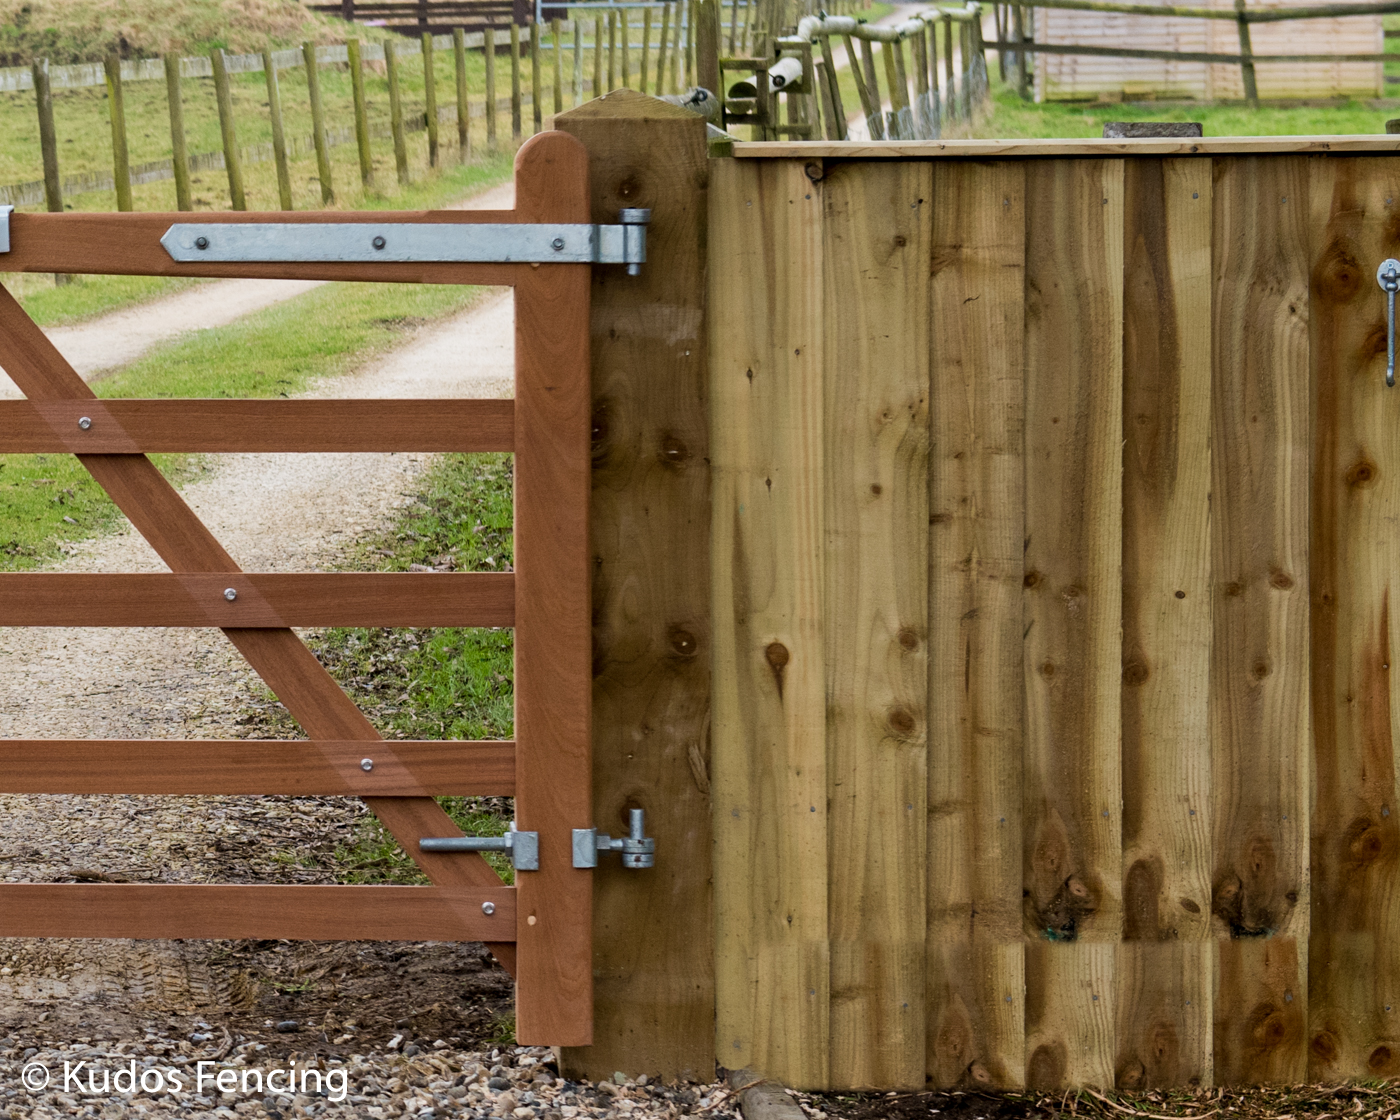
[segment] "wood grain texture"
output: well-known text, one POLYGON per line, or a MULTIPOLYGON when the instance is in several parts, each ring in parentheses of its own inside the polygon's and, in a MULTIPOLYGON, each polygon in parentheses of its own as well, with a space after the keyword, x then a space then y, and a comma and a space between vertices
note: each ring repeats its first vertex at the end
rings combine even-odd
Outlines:
MULTIPOLYGON (((572 867, 572 829, 593 826, 590 747, 591 693, 589 505, 590 480, 589 431, 589 265, 522 270, 515 287, 516 406, 514 535, 516 548, 515 731, 518 745, 516 815, 520 828, 540 832, 540 870, 517 880, 522 921, 517 934, 518 976, 516 1035, 522 1044, 571 1046, 591 1043, 593 1030, 591 935, 593 872, 572 867)), ((532 137, 516 155, 516 214, 524 221, 586 222, 589 215, 588 154, 578 141, 558 131, 532 137)))
MULTIPOLYGON (((6 271, 100 273, 104 274, 311 279, 376 282, 513 285, 526 266, 514 264, 420 262, 304 263, 213 262, 177 263, 159 242, 172 224, 190 221, 190 215, 175 213, 68 213, 64 214, 16 214, 11 217, 11 249, 5 260, 6 271)), ((200 212, 200 224, 227 222, 472 224, 517 222, 518 211, 461 210, 396 212, 363 212, 327 210, 265 213, 200 212)))
POLYGON ((1113 1046, 1112 1014, 1099 1021, 1112 997, 1113 947, 1122 931, 1121 781, 1120 777, 1123 243, 1123 165, 1121 161, 1052 161, 1027 168, 1026 301, 1026 537, 1024 588, 1026 723, 1023 856, 1024 932, 1039 943, 1027 957, 1027 1077, 1038 1088, 1055 1069, 1063 1072, 1066 1084, 1112 1084, 1113 1046), (1086 985, 1099 997, 1091 1006, 1086 985))
POLYGON ((929 769, 926 1070, 936 1086, 1020 1087, 1024 1082, 1024 957, 1022 949, 1021 769, 1024 740, 1022 583, 1024 538, 1024 334, 1025 166, 1017 163, 935 165, 932 220, 932 423, 929 526, 929 769))
POLYGON ((622 206, 651 207, 647 264, 636 278, 613 269, 595 269, 591 299, 592 402, 593 734, 594 821, 607 832, 623 831, 628 808, 642 807, 660 854, 655 868, 640 874, 607 862, 594 875, 595 1045, 561 1055, 571 1076, 608 1077, 618 1070, 701 1082, 714 1076, 714 980, 710 777, 710 562, 709 383, 705 291, 708 162, 704 123, 689 112, 631 91, 621 91, 557 118, 556 126, 575 136, 589 149, 592 219, 613 222, 622 206))
POLYGON ((337 626, 394 627, 478 626, 511 627, 515 618, 515 576, 510 573, 178 573, 120 574, 0 573, 0 626, 298 627, 337 626))
POLYGON ((210 400, 0 401, 0 453, 316 452, 467 451, 512 451, 515 403, 511 400, 210 400))
POLYGON ((382 796, 513 795, 515 791, 515 743, 508 741, 431 741, 397 740, 371 745, 359 741, 255 740, 114 740, 0 739, 0 792, 47 794, 202 794, 382 796), (367 772, 362 764, 367 758, 373 765, 367 772))
POLYGON ((794 1087, 824 1087, 830 1082, 825 638, 823 624, 823 332, 821 198, 799 162, 744 164, 725 160, 711 164, 709 281, 712 390, 714 681, 712 753, 715 833, 717 1055, 723 1066, 754 1069, 794 1087))
POLYGON ((1302 1021, 1294 1009, 1306 998, 1308 745, 1311 730, 1308 673, 1308 484, 1309 466, 1307 183, 1303 159, 1220 160, 1215 171, 1213 255, 1212 540, 1211 777, 1212 924, 1215 938, 1292 942, 1262 951, 1217 943, 1219 983, 1216 1000, 1214 1047, 1215 1080, 1222 1084, 1301 1079, 1305 1075, 1302 1021), (1280 962, 1290 960, 1298 967, 1290 976, 1280 962))
POLYGON ((1202 160, 1131 160, 1125 167, 1123 418, 1123 899, 1125 952, 1119 954, 1116 1080, 1122 1088, 1153 1088, 1211 1079, 1211 984, 1202 969, 1213 962, 1197 950, 1210 936, 1210 751, 1208 701, 1211 637, 1210 560, 1211 262, 1211 166, 1202 160), (1163 942, 1196 943, 1191 952, 1155 949, 1163 942))
POLYGON ((928 165, 847 165, 821 179, 824 295, 824 613, 828 715, 826 733, 829 830, 841 840, 829 847, 831 1085, 837 1088, 924 1088, 925 1079, 925 969, 927 796, 929 413, 929 271, 933 173, 928 165))
POLYGON ((1313 452, 1310 561, 1314 792, 1310 854, 1312 902, 1309 944, 1309 1077, 1331 1081, 1400 1074, 1400 869, 1400 836, 1394 724, 1399 674, 1390 672, 1394 637, 1390 600, 1400 594, 1400 552, 1397 548, 1396 517, 1400 494, 1400 397, 1385 387, 1386 305, 1374 275, 1379 262, 1400 252, 1396 205, 1400 176, 1387 160, 1330 161, 1310 166, 1312 431, 1313 452))
POLYGON ((0 884, 0 937, 179 939, 435 940, 439 941, 482 940, 514 936, 517 890, 508 887, 474 890, 435 887, 91 884, 5 884, 0 884), (486 916, 481 907, 489 900, 495 912, 486 916))

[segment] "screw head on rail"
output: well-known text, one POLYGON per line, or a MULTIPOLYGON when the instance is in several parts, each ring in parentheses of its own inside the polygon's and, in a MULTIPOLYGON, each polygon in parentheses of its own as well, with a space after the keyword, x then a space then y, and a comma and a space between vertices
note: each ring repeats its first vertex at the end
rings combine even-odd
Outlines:
POLYGON ((488 916, 493 915, 495 911, 495 906, 493 902, 487 901, 482 903, 482 913, 488 916))
POLYGON ((225 599, 231 602, 236 600, 237 596, 237 591, 233 588, 226 588, 223 594, 225 599))
POLYGON ((556 237, 552 242, 553 249, 557 251, 562 251, 565 247, 565 240, 561 237, 556 237))
POLYGON ((385 237, 376 235, 372 240, 372 245, 375 250, 383 250, 386 246, 387 243, 385 237))
POLYGON ((369 758, 365 758, 360 761, 360 766, 363 771, 368 772, 372 771, 374 766, 373 760, 369 758))
POLYGON ((200 250, 207 250, 210 244, 209 239, 205 236, 200 236, 196 238, 194 243, 196 248, 200 250))
POLYGON ((85 430, 91 429, 92 421, 90 417, 85 416, 78 419, 78 425, 80 429, 85 430))

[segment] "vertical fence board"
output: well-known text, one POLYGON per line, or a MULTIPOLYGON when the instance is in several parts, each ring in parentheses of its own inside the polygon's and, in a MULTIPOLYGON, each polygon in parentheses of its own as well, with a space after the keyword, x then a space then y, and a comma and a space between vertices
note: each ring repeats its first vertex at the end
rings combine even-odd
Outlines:
POLYGON ((1120 953, 1116 1079, 1121 1088, 1144 1088, 1210 1081, 1210 984, 1196 975, 1211 959, 1198 950, 1210 935, 1209 788, 1210 766, 1208 699, 1210 642, 1211 166, 1208 160, 1137 160, 1125 166, 1123 478, 1123 866, 1124 944, 1120 953))
POLYGON ((719 161, 712 163, 709 277, 712 371, 714 680, 713 737, 716 912, 717 1054, 723 1066, 755 1069, 793 1085, 822 1086, 829 1082, 826 718, 822 608, 822 254, 820 196, 799 161, 719 161))
POLYGON ((1210 682, 1212 838, 1212 919, 1217 951, 1214 1044, 1215 1079, 1222 1084, 1302 1079, 1306 1072, 1303 1046, 1306 996, 1308 748, 1310 734, 1308 584, 1308 288, 1306 163, 1298 157, 1217 159, 1213 194, 1212 575, 1213 638, 1210 682))
POLYGON ((827 663, 827 781, 831 835, 843 838, 830 846, 831 1077, 834 1087, 924 1088, 924 965, 927 763, 927 577, 930 222, 933 170, 928 163, 847 164, 822 180, 826 340, 824 344, 825 612, 827 663))
POLYGON ((1113 1084, 1112 948, 1121 935, 1120 716, 1121 664, 1121 534, 1123 161, 1055 161, 1032 164, 1027 171, 1025 683, 1027 708, 1024 783, 1025 933, 1040 942, 1027 957, 1027 988, 1041 994, 1027 1003, 1027 1071, 1032 1086, 1113 1084))
POLYGON ((1025 163, 938 163, 934 166, 931 313, 932 327, 929 588, 929 771, 926 1071, 940 1088, 963 1084, 1019 1087, 1024 1081, 1024 981, 1021 921, 1021 772, 1023 743, 1022 594, 1024 531, 1024 351, 1025 163))
POLYGON ((705 332, 706 181, 709 169, 703 121, 688 111, 637 95, 620 93, 560 116, 558 127, 580 139, 589 150, 593 221, 608 222, 625 206, 652 207, 647 246, 652 260, 635 279, 611 268, 594 270, 591 329, 593 358, 594 752, 595 822, 613 834, 626 827, 625 809, 642 806, 659 849, 656 868, 639 874, 603 860, 594 887, 595 1045, 563 1053, 565 1069, 601 1080, 617 1070, 702 1081, 713 1077, 715 1016, 710 812, 709 373, 705 332))
POLYGON ((1396 220, 1400 178, 1387 160, 1323 160, 1311 165, 1311 351, 1313 386, 1313 489, 1311 505, 1311 625, 1315 795, 1311 825, 1312 901, 1309 982, 1309 1072, 1317 1080, 1392 1077, 1400 1070, 1400 959, 1400 824, 1393 722, 1398 674, 1392 674, 1391 591, 1400 591, 1400 560, 1395 517, 1400 495, 1400 396, 1385 387, 1386 339, 1385 298, 1374 277, 1379 262, 1398 253, 1396 220))

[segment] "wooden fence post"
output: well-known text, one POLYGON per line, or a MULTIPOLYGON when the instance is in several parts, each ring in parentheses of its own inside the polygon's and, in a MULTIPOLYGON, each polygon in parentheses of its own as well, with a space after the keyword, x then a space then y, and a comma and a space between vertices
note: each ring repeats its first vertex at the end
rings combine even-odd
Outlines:
POLYGON ((425 113, 428 144, 429 167, 437 167, 439 162, 439 124, 437 111, 435 63, 432 34, 425 31, 422 35, 422 50, 424 70, 425 102, 425 113))
POLYGON ((384 45, 387 78, 390 98, 391 125, 398 181, 401 185, 409 184, 410 178, 400 88, 397 65, 397 53, 394 39, 387 39, 384 45))
POLYGON ((528 28, 530 37, 531 86, 532 102, 533 134, 538 134, 542 129, 543 107, 540 48, 540 24, 536 22, 532 18, 528 28))
POLYGON ((608 38, 607 69, 607 91, 610 92, 617 88, 617 68, 616 64, 617 46, 617 12, 609 11, 607 16, 608 38))
POLYGON ((621 88, 630 88, 631 73, 630 60, 630 22, 629 9, 623 9, 618 16, 620 27, 621 55, 621 88))
POLYGON ((604 18, 600 13, 595 19, 594 63, 593 86, 591 92, 594 99, 601 96, 604 91, 603 81, 604 35, 604 18))
POLYGON ((488 26, 483 30, 484 45, 486 117, 487 143, 489 151, 494 152, 497 144, 497 107, 495 31, 493 27, 488 26))
POLYGON ((192 200, 188 153, 183 115, 180 63, 180 58, 173 54, 163 55, 172 146, 172 165, 178 210, 186 212, 192 210, 192 200))
POLYGON ((825 77, 824 88, 828 98, 828 114, 827 135, 830 140, 846 140, 848 136, 846 117, 839 84, 839 77, 833 61, 829 37, 822 37, 820 41, 823 53, 822 72, 825 77))
MULTIPOLYGON (((1028 99, 1030 95, 1030 84, 1028 80, 1028 71, 1025 51, 1017 49, 1015 60, 1015 87, 1018 94, 1022 99, 1028 99)), ((1018 44, 1026 40, 1023 9, 1018 5, 1013 8, 1012 18, 1013 32, 1015 40, 1018 44)))
POLYGON ((1237 14, 1237 21, 1240 52, 1242 57, 1241 72, 1245 98, 1252 108, 1258 108, 1258 96, 1255 67, 1252 58, 1251 32, 1246 17, 1245 0, 1234 0, 1234 7, 1237 14))
POLYGON ((573 23, 573 69, 572 73, 574 89, 574 104, 575 108, 583 103, 584 82, 582 52, 582 25, 581 20, 575 19, 573 23))
POLYGON ((308 92, 313 125, 314 141, 323 204, 328 205, 334 201, 332 175, 319 81, 319 73, 315 45, 310 42, 303 42, 303 56, 307 74, 308 92))
POLYGON ((946 13, 943 19, 945 52, 944 53, 946 96, 949 119, 955 119, 958 111, 958 104, 956 78, 954 68, 954 46, 953 21, 946 13))
POLYGON ((649 7, 644 9, 643 30, 643 37, 638 90, 643 93, 647 93, 649 69, 652 9, 649 7))
POLYGON ((657 96, 663 95, 666 91, 666 80, 668 49, 672 4, 666 2, 662 9, 662 21, 658 49, 658 56, 655 89, 657 96))
POLYGON ((464 163, 468 162, 471 156, 470 133, 470 121, 465 44, 465 29, 457 26, 453 31, 453 35, 456 94, 457 123, 459 142, 459 162, 464 163))
POLYGON ((511 105, 512 137, 518 142, 523 136, 522 119, 521 57, 519 26, 513 22, 509 26, 511 73, 511 105))
POLYGON ((719 90, 720 0, 697 0, 695 7, 697 23, 695 31, 696 55, 695 83, 717 95, 719 90))
POLYGON ((373 164, 368 123, 360 40, 352 38, 347 41, 348 64, 351 78, 353 107, 358 157, 363 187, 370 188, 373 183, 373 164))
POLYGON ((128 149, 119 56, 112 54, 104 58, 104 63, 113 149, 114 181, 118 211, 127 212, 133 210, 130 178, 128 149))
POLYGON ((240 154, 238 149, 231 93, 223 49, 215 49, 210 53, 221 132, 221 136, 232 209, 236 211, 245 211, 247 207, 241 168, 240 154))
POLYGON ((714 990, 708 742, 710 635, 709 577, 710 497, 705 259, 708 162, 704 120, 679 108, 632 92, 619 92, 563 114, 555 124, 588 147, 593 221, 615 221, 620 206, 652 206, 648 240, 654 257, 635 278, 606 267, 594 270, 591 317, 595 480, 591 519, 595 561, 594 820, 600 830, 617 829, 628 806, 644 807, 657 840, 657 866, 642 874, 602 865, 594 874, 595 1043, 562 1052, 565 1076, 610 1077, 615 1070, 705 1081, 714 1078, 714 990), (648 308, 665 308, 665 330, 639 332, 627 326, 648 308))
POLYGON ((556 18, 551 21, 551 34, 553 50, 553 109, 556 116, 564 112, 563 30, 562 19, 556 18))
POLYGON ((52 213, 62 213, 64 208, 62 198, 52 94, 49 76, 49 64, 47 58, 33 62, 32 71, 37 109, 43 170, 46 210, 52 213))
POLYGON ((293 209, 292 193, 284 131, 278 79, 273 54, 269 48, 262 52, 266 80, 276 175, 278 184, 279 204, 282 210, 289 211, 293 209))

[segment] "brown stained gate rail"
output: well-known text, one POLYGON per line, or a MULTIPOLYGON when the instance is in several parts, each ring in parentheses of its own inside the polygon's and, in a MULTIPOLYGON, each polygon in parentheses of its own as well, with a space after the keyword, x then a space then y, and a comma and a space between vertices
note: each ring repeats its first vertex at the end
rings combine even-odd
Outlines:
MULTIPOLYGON (((504 285, 515 289, 515 401, 100 401, 7 291, 0 287, 0 363, 28 400, 0 403, 0 452, 74 452, 172 571, 161 575, 0 574, 0 625, 219 626, 310 737, 297 742, 5 740, 0 793, 315 794, 360 796, 432 881, 430 886, 325 886, 0 884, 0 936, 66 937, 483 940, 517 979, 517 1035, 524 1044, 586 1045, 592 1036, 591 873, 572 866, 572 829, 590 826, 590 620, 587 558, 590 268, 587 264, 337 263, 176 263, 160 244, 164 232, 187 214, 14 214, 6 271, 504 285), (245 574, 146 456, 166 450, 270 451, 397 450, 515 452, 514 574, 245 574), (289 627, 330 624, 360 626, 510 626, 515 627, 515 742, 385 742, 289 627), (540 865, 508 888, 479 854, 421 852, 420 838, 462 835, 433 798, 435 794, 514 794, 518 828, 539 832, 540 865)), ((517 153, 514 211, 199 215, 203 223, 588 223, 587 153, 577 141, 557 131, 536 136, 517 153)))

